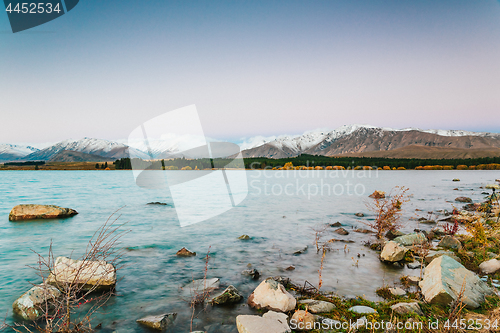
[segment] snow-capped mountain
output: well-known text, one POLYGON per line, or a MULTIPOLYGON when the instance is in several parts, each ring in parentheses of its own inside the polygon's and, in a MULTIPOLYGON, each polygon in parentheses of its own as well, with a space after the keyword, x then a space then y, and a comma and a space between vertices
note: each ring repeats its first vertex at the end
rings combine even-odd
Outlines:
POLYGON ((90 138, 86 138, 79 140, 68 140, 62 141, 44 149, 32 153, 24 157, 23 160, 41 160, 45 161, 49 160, 60 152, 65 151, 73 151, 114 159, 129 157, 129 152, 137 157, 147 159, 150 157, 143 152, 130 147, 124 144, 106 140, 90 138))
POLYGON ((343 154, 396 149, 410 145, 455 148, 476 148, 480 149, 491 148, 500 148, 500 134, 471 132, 458 130, 424 130, 416 128, 395 129, 391 128, 384 128, 367 125, 353 124, 355 125, 345 125, 331 131, 320 130, 308 132, 298 136, 281 136, 273 140, 243 151, 243 157, 259 157, 282 158, 296 156, 303 153, 310 154, 332 156, 343 154))
POLYGON ((0 144, 0 161, 13 161, 28 155, 39 150, 39 149, 29 146, 24 146, 9 144, 0 144))

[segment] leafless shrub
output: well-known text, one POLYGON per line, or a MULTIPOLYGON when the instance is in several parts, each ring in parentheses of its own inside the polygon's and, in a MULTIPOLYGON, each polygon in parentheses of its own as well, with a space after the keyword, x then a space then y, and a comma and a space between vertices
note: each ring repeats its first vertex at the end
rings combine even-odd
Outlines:
POLYGON ((16 332, 66 333, 85 332, 92 332, 91 322, 94 316, 114 294, 114 285, 103 288, 106 277, 114 276, 116 281, 116 271, 123 267, 118 267, 123 252, 118 248, 120 239, 128 232, 120 229, 123 225, 116 225, 120 215, 115 218, 116 210, 107 220, 93 235, 87 245, 85 253, 76 261, 68 261, 72 264, 59 267, 53 252, 52 242, 46 256, 32 250, 38 256, 37 265, 31 266, 42 280, 41 284, 31 284, 40 286, 44 295, 50 294, 50 289, 55 287, 60 291, 61 295, 55 298, 44 297, 43 305, 38 310, 41 314, 38 319, 29 324, 15 323, 11 325, 5 324, 16 332), (61 274, 65 279, 60 279, 61 274))

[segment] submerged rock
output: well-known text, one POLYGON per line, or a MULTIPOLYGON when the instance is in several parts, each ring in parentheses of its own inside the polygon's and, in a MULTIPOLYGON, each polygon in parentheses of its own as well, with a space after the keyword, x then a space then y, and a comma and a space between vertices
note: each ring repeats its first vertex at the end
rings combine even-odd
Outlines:
POLYGON ((356 213, 355 216, 359 217, 363 217, 366 216, 362 213, 356 213))
POLYGON ((61 286, 67 284, 74 284, 85 291, 105 291, 114 288, 116 284, 116 270, 114 266, 104 261, 87 261, 75 260, 65 257, 58 257, 55 261, 53 271, 47 279, 47 283, 52 285, 60 289, 61 286))
POLYGON ((271 278, 267 278, 253 291, 248 300, 249 305, 258 309, 266 309, 283 312, 287 312, 295 309, 296 301, 292 295, 286 291, 283 285, 271 278))
POLYGON ((76 210, 69 208, 63 208, 58 206, 52 205, 23 204, 14 207, 11 211, 9 215, 9 220, 12 221, 28 220, 37 219, 47 219, 64 218, 73 216, 79 214, 76 210))
POLYGON ((209 279, 201 279, 195 280, 188 284, 183 287, 183 289, 192 292, 192 293, 201 294, 201 293, 218 289, 220 286, 220 279, 218 278, 213 278, 209 279))
POLYGON ((176 254, 178 256, 188 257, 191 256, 196 256, 196 252, 192 252, 190 251, 184 247, 183 248, 179 250, 176 254))
POLYGON ((447 248, 459 250, 462 248, 462 245, 460 241, 454 237, 450 235, 445 235, 439 243, 438 246, 443 248, 447 248))
POLYGON ((234 286, 230 285, 223 292, 219 294, 214 296, 209 302, 212 304, 219 305, 239 302, 243 297, 241 294, 234 286))
POLYGON ((164 314, 151 316, 149 316, 136 320, 136 322, 146 327, 157 330, 163 331, 167 329, 168 327, 172 325, 177 316, 177 313, 168 313, 164 314))
POLYGON ((48 305, 50 310, 52 310, 54 306, 54 301, 58 299, 61 295, 60 291, 55 287, 45 284, 47 285, 38 285, 33 287, 16 300, 13 304, 13 312, 26 320, 36 320, 42 317, 46 311, 46 305, 48 305))
POLYGON ((312 313, 316 314, 317 313, 325 313, 333 311, 335 309, 335 305, 332 303, 324 301, 309 299, 304 299, 306 300, 302 300, 298 301, 298 304, 305 305, 307 306, 307 310, 312 313))
POLYGON ((500 261, 496 259, 491 259, 480 264, 479 267, 482 273, 483 272, 485 274, 491 274, 497 272, 499 269, 500 271, 500 261))
POLYGON ((455 200, 455 201, 463 203, 472 203, 472 199, 468 197, 457 197, 455 200))
POLYGON ((427 238, 424 234, 419 232, 420 233, 414 233, 401 236, 394 238, 393 241, 400 244, 404 246, 421 245, 427 242, 427 238))
POLYGON ((149 205, 159 205, 164 206, 168 205, 167 203, 157 202, 150 202, 146 204, 149 205))
POLYGON ((297 250, 292 253, 295 255, 299 255, 304 253, 307 252, 308 248, 308 246, 305 246, 304 248, 297 250))
POLYGON ((262 317, 254 315, 240 315, 236 317, 236 325, 239 333, 283 333, 292 332, 287 322, 288 316, 282 313, 278 313, 273 311, 268 311, 270 312, 265 313, 262 317))
POLYGON ((402 303, 398 303, 391 306, 391 309, 395 312, 402 315, 412 313, 422 316, 424 315, 418 303, 416 302, 407 303, 401 302, 402 303))
POLYGON ((391 262, 397 262, 403 260, 408 249, 405 247, 393 241, 390 241, 385 244, 381 253, 380 258, 382 261, 391 262))
POLYGON ((463 289, 462 302, 469 308, 477 308, 484 302, 485 296, 493 293, 489 286, 475 274, 450 257, 444 255, 435 259, 426 267, 423 280, 419 284, 423 295, 428 303, 438 303, 447 305, 456 300, 463 289))

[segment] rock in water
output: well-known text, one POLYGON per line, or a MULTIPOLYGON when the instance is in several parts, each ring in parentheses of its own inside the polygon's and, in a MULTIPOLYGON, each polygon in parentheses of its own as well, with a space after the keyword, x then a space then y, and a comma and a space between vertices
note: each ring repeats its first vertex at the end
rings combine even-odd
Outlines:
POLYGON ((14 206, 9 215, 9 220, 12 221, 28 220, 37 219, 45 219, 64 218, 73 216, 78 214, 78 211, 68 208, 64 208, 57 206, 49 205, 25 204, 14 206))
POLYGON ((297 303, 301 304, 306 305, 308 311, 315 314, 318 313, 325 313, 333 311, 335 309, 335 305, 332 303, 324 301, 309 299, 305 299, 307 300, 302 300, 297 303))
POLYGON ((472 203, 472 199, 468 197, 457 197, 455 200, 455 201, 463 203, 472 203))
POLYGON ((388 242, 387 242, 383 249, 381 253, 380 258, 382 261, 391 262, 395 262, 403 260, 408 249, 403 246, 402 246, 394 241, 390 241, 388 242))
POLYGON ((54 308, 53 301, 61 296, 60 290, 48 284, 44 285, 38 285, 33 287, 19 298, 13 303, 13 312, 26 320, 36 320, 42 317, 45 313, 46 309, 46 305, 49 305, 49 311, 54 308))
POLYGON ((116 270, 114 266, 104 261, 87 261, 75 260, 65 257, 58 257, 55 262, 53 271, 47 279, 47 283, 59 288, 65 284, 75 284, 84 291, 94 290, 92 291, 104 291, 112 289, 116 284, 116 270))
POLYGON ((348 235, 349 233, 348 231, 343 228, 339 228, 334 231, 334 232, 341 235, 348 235))
POLYGON ((464 285, 462 301, 469 308, 478 308, 484 301, 486 296, 493 292, 488 285, 475 274, 450 257, 444 255, 435 259, 426 267, 423 280, 419 284, 426 301, 430 303, 434 303, 449 304, 457 299, 464 285))
POLYGON ((240 240, 250 240, 251 238, 251 237, 245 234, 246 235, 243 235, 237 238, 240 240))
POLYGON ((240 315, 236 317, 236 322, 237 328, 239 333, 284 333, 291 332, 291 330, 287 323, 288 316, 282 313, 278 313, 273 311, 268 311, 270 312, 265 313, 262 317, 253 315, 240 315))
POLYGON ((296 301, 292 295, 286 291, 282 284, 279 283, 272 278, 267 278, 253 291, 248 300, 249 305, 258 309, 268 309, 283 312, 287 312, 295 309, 296 301))
POLYGON ((223 292, 219 294, 214 296, 209 302, 212 304, 219 305, 239 302, 243 297, 241 294, 234 286, 230 285, 223 292))
POLYGON ((203 292, 209 292, 218 289, 220 286, 220 279, 218 278, 213 278, 209 279, 201 279, 195 280, 183 287, 184 291, 188 291, 191 293, 200 294, 203 292))
POLYGON ((297 310, 293 315, 290 321, 290 323, 294 329, 303 330, 310 330, 314 328, 314 325, 315 319, 314 315, 306 311, 302 310, 297 310))
POLYGON ((196 252, 192 252, 190 251, 184 247, 183 248, 179 250, 176 254, 178 256, 182 256, 187 257, 192 256, 196 256, 196 252))
POLYGON ((425 243, 428 241, 426 236, 422 233, 413 233, 394 238, 393 241, 402 245, 405 246, 420 245, 425 243))
POLYGON ((258 279, 260 276, 260 272, 256 269, 249 269, 247 270, 242 271, 243 276, 244 275, 247 275, 251 277, 253 279, 258 279))
POLYGON ((363 217, 366 216, 362 213, 356 213, 355 216, 359 217, 363 217))
POLYGON ((395 312, 402 315, 412 313, 422 316, 424 315, 420 308, 419 304, 416 302, 409 303, 405 303, 401 302, 403 303, 398 303, 391 306, 391 309, 395 312))
POLYGON ((462 248, 462 245, 460 241, 454 237, 450 235, 445 235, 439 243, 438 246, 443 248, 447 248, 459 250, 462 248))
POLYGON ((146 327, 157 330, 163 331, 167 329, 173 322, 176 318, 177 317, 177 313, 168 313, 159 315, 152 316, 148 316, 137 320, 136 322, 146 327))
POLYGON ((167 203, 157 202, 150 202, 146 204, 149 205, 159 205, 164 206, 168 205, 167 203))
POLYGON ((485 188, 487 189, 491 189, 500 190, 500 185, 494 184, 489 184, 488 186, 487 184, 485 188))
POLYGON ((500 261, 499 261, 496 259, 491 259, 480 264, 479 267, 482 273, 483 272, 485 274, 491 274, 497 272, 499 269, 500 271, 500 261))
POLYGON ((339 222, 335 222, 335 223, 329 225, 332 227, 340 227, 343 225, 339 222))
POLYGON ((376 191, 378 190, 374 191, 371 195, 369 195, 370 198, 379 199, 384 199, 385 197, 385 192, 381 191, 376 191))

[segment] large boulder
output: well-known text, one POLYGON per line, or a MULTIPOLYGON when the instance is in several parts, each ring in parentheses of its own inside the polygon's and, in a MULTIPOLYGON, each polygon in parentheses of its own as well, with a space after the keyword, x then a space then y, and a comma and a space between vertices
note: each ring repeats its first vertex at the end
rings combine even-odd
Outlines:
POLYGON ((37 219, 45 219, 64 218, 73 216, 79 213, 77 211, 70 208, 63 208, 58 206, 50 205, 26 204, 22 204, 14 207, 11 211, 9 215, 9 220, 12 221, 28 220, 37 219))
POLYGON ((287 322, 288 316, 282 313, 278 313, 273 311, 269 311, 261 317, 253 315, 240 315, 236 317, 236 322, 237 328, 239 333, 283 333, 292 332, 287 322))
POLYGON ((462 248, 462 245, 460 241, 454 237, 450 235, 445 235, 439 243, 438 246, 444 248, 454 249, 459 250, 462 248))
POLYGON ((408 249, 394 241, 390 241, 385 244, 385 245, 381 253, 380 258, 382 261, 391 262, 395 262, 403 260, 408 249))
POLYGON ((55 262, 53 271, 48 278, 46 282, 60 289, 65 285, 75 285, 83 291, 104 291, 112 289, 116 284, 116 270, 114 266, 104 261, 75 260, 65 257, 58 257, 55 262))
POLYGON ((214 305, 219 305, 239 302, 243 297, 241 294, 234 286, 230 285, 222 292, 214 296, 209 302, 214 305))
POLYGON ((296 301, 292 295, 286 291, 282 284, 279 283, 272 278, 267 278, 253 291, 248 300, 249 305, 258 309, 266 309, 283 312, 287 312, 295 309, 296 301))
POLYGON ((56 288, 50 285, 44 284, 46 285, 38 285, 33 287, 16 300, 13 304, 13 309, 14 313, 26 320, 36 320, 44 315, 48 307, 49 311, 54 308, 54 303, 61 295, 60 291, 56 288))
POLYGON ((408 234, 394 238, 393 241, 400 244, 404 246, 421 245, 427 242, 428 240, 426 236, 422 233, 411 233, 413 234, 408 234))
POLYGON ((483 272, 485 274, 491 274, 497 272, 499 269, 500 271, 500 261, 496 259, 491 259, 480 264, 479 267, 482 273, 483 272))
POLYGON ((148 328, 157 330, 162 331, 166 330, 168 327, 172 325, 177 316, 177 313, 167 313, 165 314, 148 316, 140 319, 136 320, 136 322, 148 328))
POLYGON ((449 304, 457 299, 462 291, 462 302, 469 308, 477 308, 484 302, 485 296, 493 293, 490 287, 475 274, 447 255, 443 255, 435 259, 426 267, 423 280, 419 284, 426 301, 430 303, 434 303, 449 304))

